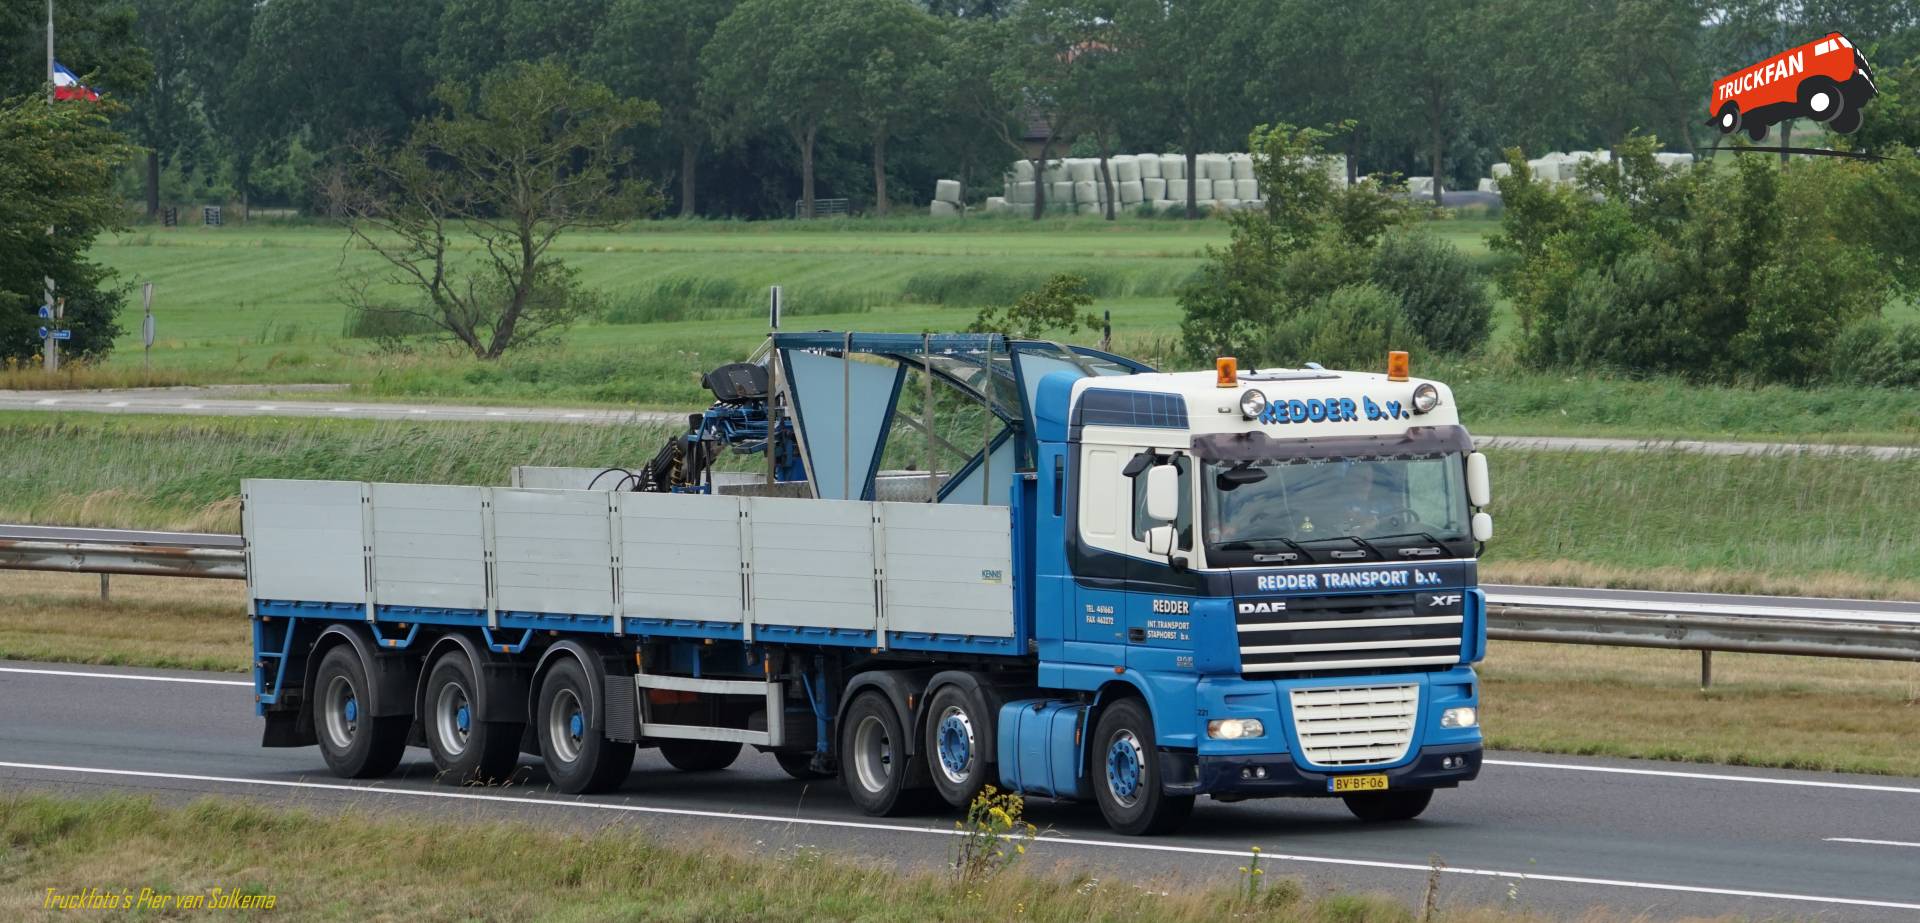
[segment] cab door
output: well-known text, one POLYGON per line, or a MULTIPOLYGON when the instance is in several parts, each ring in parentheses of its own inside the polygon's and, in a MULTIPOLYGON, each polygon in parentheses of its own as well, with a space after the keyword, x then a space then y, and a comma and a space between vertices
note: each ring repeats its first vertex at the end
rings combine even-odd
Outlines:
POLYGON ((1126 620, 1127 667, 1149 672, 1192 668, 1196 579, 1193 572, 1173 567, 1171 556, 1194 560, 1194 460, 1185 453, 1139 453, 1124 470, 1134 473, 1125 486, 1126 620), (1179 501, 1173 555, 1155 554, 1148 547, 1147 530, 1159 524, 1147 518, 1145 507, 1146 470, 1160 465, 1172 465, 1179 474, 1179 501))
POLYGON ((1123 448, 1099 445, 1081 446, 1075 503, 1073 546, 1070 556, 1075 584, 1075 604, 1070 635, 1078 648, 1073 662, 1115 665, 1124 663, 1126 631, 1126 543, 1129 492, 1121 471, 1132 451, 1123 448))

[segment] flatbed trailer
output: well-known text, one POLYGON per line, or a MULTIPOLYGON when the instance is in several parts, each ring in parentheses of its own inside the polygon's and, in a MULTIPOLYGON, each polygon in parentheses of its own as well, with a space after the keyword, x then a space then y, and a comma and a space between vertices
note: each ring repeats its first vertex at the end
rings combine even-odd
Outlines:
POLYGON ((1406 377, 1308 369, 1167 374, 1097 351, 992 335, 777 334, 758 363, 715 371, 716 405, 646 467, 568 489, 249 479, 242 492, 257 703, 267 746, 317 746, 335 774, 365 778, 391 773, 409 745, 425 746, 444 780, 462 784, 523 780, 575 794, 625 785, 637 747, 654 747, 683 771, 722 770, 747 746, 769 752, 796 778, 840 777, 857 805, 876 815, 967 804, 989 783, 1033 795, 1095 801, 1116 831, 1153 834, 1177 827, 1198 797, 1340 796, 1362 820, 1414 817, 1434 792, 1476 776, 1481 752, 1473 662, 1485 654, 1485 619, 1474 559, 1489 529, 1485 459, 1473 452, 1444 385, 1406 377), (715 473, 713 462, 731 447, 772 459, 764 474, 715 473))

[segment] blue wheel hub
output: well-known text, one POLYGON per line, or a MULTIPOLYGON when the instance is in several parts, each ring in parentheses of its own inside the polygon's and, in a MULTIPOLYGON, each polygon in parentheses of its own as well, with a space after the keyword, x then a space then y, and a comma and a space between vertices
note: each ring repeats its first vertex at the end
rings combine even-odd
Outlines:
POLYGON ((1107 779, 1111 792, 1118 798, 1124 801, 1134 798, 1139 791, 1141 778, 1140 750, 1129 736, 1122 736, 1110 745, 1107 755, 1107 779))
POLYGON ((584 724, 582 715, 576 711, 570 717, 568 726, 571 737, 578 740, 584 736, 584 724))
POLYGON ((944 768, 954 775, 965 773, 972 759, 970 730, 960 715, 950 715, 941 722, 938 731, 938 745, 939 757, 944 768))
POLYGON ((353 722, 357 720, 357 698, 348 697, 344 705, 343 712, 345 720, 349 722, 353 722))
POLYGON ((463 733, 470 731, 470 710, 468 706, 462 705, 457 711, 455 717, 456 729, 463 733))

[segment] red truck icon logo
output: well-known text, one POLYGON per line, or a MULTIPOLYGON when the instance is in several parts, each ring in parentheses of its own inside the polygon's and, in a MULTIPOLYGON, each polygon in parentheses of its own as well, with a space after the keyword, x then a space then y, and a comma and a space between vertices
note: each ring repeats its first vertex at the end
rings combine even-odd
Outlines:
POLYGON ((1710 124, 1727 136, 1744 128, 1752 141, 1764 140, 1771 125, 1790 118, 1810 118, 1843 135, 1857 130, 1861 123, 1861 107, 1878 94, 1870 66, 1862 53, 1847 38, 1836 31, 1819 40, 1794 48, 1715 81, 1709 103, 1710 124))

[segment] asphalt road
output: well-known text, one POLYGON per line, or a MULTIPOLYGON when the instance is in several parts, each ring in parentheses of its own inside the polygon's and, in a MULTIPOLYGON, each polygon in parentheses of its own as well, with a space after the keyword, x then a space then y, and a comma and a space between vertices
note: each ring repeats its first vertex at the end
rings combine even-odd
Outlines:
MULTIPOLYGON (((76 391, 0 391, 0 410, 210 416, 271 416, 318 418, 490 422, 568 423, 610 425, 637 423, 683 425, 686 412, 358 402, 325 396, 335 389, 328 386, 295 386, 267 389, 256 386, 227 386, 76 391)), ((1908 447, 1654 439, 1524 436, 1482 436, 1474 441, 1482 448, 1544 449, 1586 451, 1670 450, 1719 455, 1759 455, 1788 453, 1839 454, 1886 460, 1920 457, 1920 447, 1908 447)))
MULTIPOLYGON (((1084 869, 1108 885, 1166 887, 1175 881, 1229 883, 1256 844, 1271 873, 1301 878, 1309 888, 1361 889, 1418 901, 1435 859, 1444 863, 1439 895, 1446 905, 1510 905, 1566 914, 1601 905, 1652 919, 1729 913, 1761 918, 1912 921, 1920 918, 1920 780, 1496 753, 1476 783, 1441 794, 1421 821, 1370 827, 1355 823, 1335 801, 1283 800, 1201 805, 1182 834, 1150 839, 1116 837, 1089 807, 1036 802, 1028 815, 1048 832, 1029 855, 1036 866, 1084 869)), ((321 809, 416 810, 441 818, 509 817, 559 825, 631 823, 662 835, 695 832, 770 851, 804 844, 849 857, 921 867, 936 867, 950 855, 952 828, 946 817, 878 819, 860 815, 834 783, 791 782, 767 757, 749 752, 726 773, 681 774, 644 752, 623 793, 577 799, 546 793, 544 776, 530 760, 524 784, 500 790, 437 786, 422 751, 411 751, 401 777, 370 784, 333 779, 314 749, 262 750, 247 681, 229 675, 0 662, 0 784, 10 790, 145 792, 170 803, 214 793, 321 809)))

